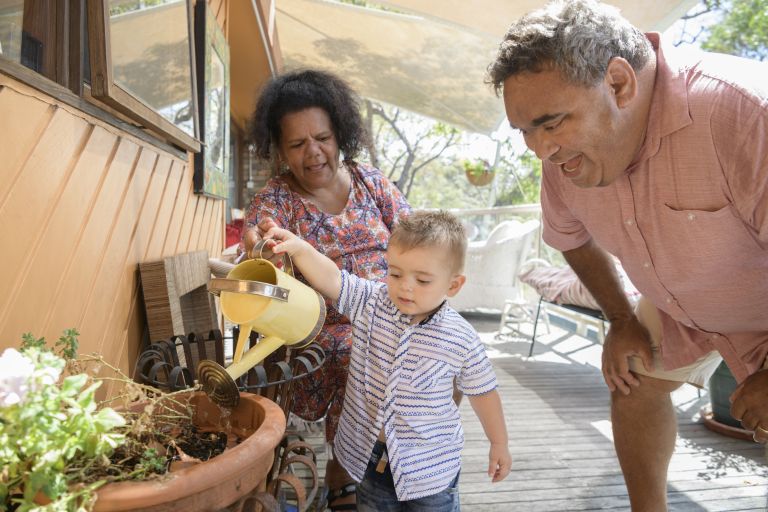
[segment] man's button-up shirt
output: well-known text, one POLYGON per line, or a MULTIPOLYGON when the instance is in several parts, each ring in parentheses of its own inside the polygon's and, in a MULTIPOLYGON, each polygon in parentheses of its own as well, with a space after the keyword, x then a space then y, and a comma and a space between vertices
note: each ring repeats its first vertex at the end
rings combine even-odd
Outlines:
POLYGON ((662 324, 662 356, 667 369, 689 364, 711 350, 719 350, 738 381, 760 368, 768 355, 768 99, 767 64, 716 54, 682 55, 679 50, 662 48, 658 34, 647 34, 656 51, 657 69, 645 141, 633 165, 610 186, 581 189, 569 182, 552 163, 545 161, 542 186, 543 236, 546 243, 562 251, 578 248, 591 238, 604 249, 618 257, 635 287, 659 308, 662 324))

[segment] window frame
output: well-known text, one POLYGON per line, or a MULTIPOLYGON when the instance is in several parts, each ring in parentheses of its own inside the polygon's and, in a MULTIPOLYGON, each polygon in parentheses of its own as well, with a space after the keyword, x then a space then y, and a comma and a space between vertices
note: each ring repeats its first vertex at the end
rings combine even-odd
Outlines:
POLYGON ((190 135, 166 119, 140 99, 121 87, 114 79, 109 46, 110 37, 108 0, 86 0, 88 45, 91 76, 89 92, 90 96, 132 119, 142 123, 145 127, 160 133, 173 143, 189 151, 199 152, 201 148, 199 137, 199 113, 197 99, 197 86, 194 44, 195 34, 194 29, 192 0, 182 0, 186 3, 189 46, 191 85, 191 96, 193 115, 194 137, 190 135))

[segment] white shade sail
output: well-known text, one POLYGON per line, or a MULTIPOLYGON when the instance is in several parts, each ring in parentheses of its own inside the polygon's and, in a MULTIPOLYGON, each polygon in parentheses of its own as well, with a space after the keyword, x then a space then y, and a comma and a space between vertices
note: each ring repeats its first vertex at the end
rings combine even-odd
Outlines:
MULTIPOLYGON (((504 117, 503 103, 484 82, 486 68, 493 58, 508 25, 519 16, 545 4, 534 0, 376 0, 376 4, 397 10, 385 11, 324 0, 277 0, 277 24, 285 70, 308 67, 328 69, 348 80, 362 96, 401 107, 473 132, 489 134, 498 128, 504 117)), ((638 2, 634 0, 613 1, 631 21, 644 30, 663 31, 695 4, 695 0, 638 2)))

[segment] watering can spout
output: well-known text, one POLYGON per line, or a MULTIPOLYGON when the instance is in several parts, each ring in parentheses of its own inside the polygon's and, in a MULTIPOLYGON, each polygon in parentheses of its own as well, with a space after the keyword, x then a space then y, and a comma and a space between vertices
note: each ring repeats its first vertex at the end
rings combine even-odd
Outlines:
MULTIPOLYGON (((283 345, 302 346, 309 344, 316 336, 324 324, 326 312, 325 303, 321 295, 289 274, 278 269, 266 259, 257 258, 241 262, 229 272, 226 279, 212 279, 208 286, 209 292, 220 295, 222 312, 229 321, 240 326, 240 332, 233 356, 233 363, 225 369, 213 361, 202 361, 198 366, 198 379, 213 401, 221 405, 234 407, 240 398, 235 381, 283 345), (252 331, 257 331, 263 336, 256 345, 246 352, 245 347, 252 331)), ((288 260, 283 267, 293 270, 288 260)))

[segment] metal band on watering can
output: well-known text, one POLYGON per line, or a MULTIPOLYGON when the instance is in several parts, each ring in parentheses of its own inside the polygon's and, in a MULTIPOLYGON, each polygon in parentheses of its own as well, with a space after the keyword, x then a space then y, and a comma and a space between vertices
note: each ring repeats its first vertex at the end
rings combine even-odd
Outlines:
POLYGON ((215 295, 220 295, 221 292, 228 292, 258 295, 277 300, 288 302, 290 290, 280 287, 257 281, 248 281, 235 279, 221 278, 212 278, 209 283, 208 288, 209 292, 215 295))
MULTIPOLYGON (((208 286, 208 291, 215 295, 220 295, 221 292, 228 292, 258 295, 286 302, 288 301, 290 290, 285 288, 257 281, 248 281, 235 279, 221 278, 212 278, 208 286)), ((248 254, 249 259, 263 259, 263 251, 268 240, 262 238, 253 248, 248 254), (253 255, 258 249, 258 256, 253 255)), ((294 270, 292 262, 287 253, 282 253, 283 271, 294 278, 294 270)))
POLYGON ((317 296, 319 301, 320 309, 320 313, 316 323, 312 330, 306 338, 298 343, 305 343, 297 348, 302 348, 312 342, 319 333, 323 326, 326 318, 327 311, 324 298, 318 293, 317 296))

